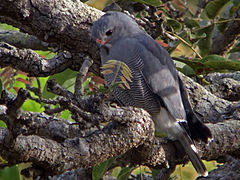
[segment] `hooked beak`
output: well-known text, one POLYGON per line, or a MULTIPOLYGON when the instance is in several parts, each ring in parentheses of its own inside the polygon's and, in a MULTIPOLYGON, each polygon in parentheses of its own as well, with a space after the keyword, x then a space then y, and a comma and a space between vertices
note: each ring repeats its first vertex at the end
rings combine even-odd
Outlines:
POLYGON ((96 41, 98 44, 102 46, 102 45, 106 45, 111 39, 110 38, 105 40, 106 39, 101 39, 97 38, 96 41))

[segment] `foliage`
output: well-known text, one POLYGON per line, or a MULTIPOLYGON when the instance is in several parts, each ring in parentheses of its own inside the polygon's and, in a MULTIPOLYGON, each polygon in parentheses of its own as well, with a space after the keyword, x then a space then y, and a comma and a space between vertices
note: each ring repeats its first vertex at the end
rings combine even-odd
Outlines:
POLYGON ((141 3, 153 6, 160 6, 162 3, 158 0, 132 0, 132 1, 141 3))
POLYGON ((104 174, 108 169, 112 163, 115 159, 116 158, 111 158, 97 165, 93 168, 92 175, 92 179, 95 180, 100 180, 104 174))
POLYGON ((20 177, 18 167, 16 164, 15 166, 9 167, 5 167, 5 168, 0 170, 0 180, 20 180, 20 177))
MULTIPOLYGON (((197 7, 196 2, 192 1, 188 1, 189 5, 188 6, 189 10, 182 18, 175 19, 178 23, 182 25, 181 31, 179 29, 180 27, 176 30, 172 24, 167 21, 166 26, 172 27, 170 33, 179 39, 180 43, 179 44, 175 43, 177 50, 171 52, 173 53, 171 54, 175 61, 179 61, 183 63, 176 62, 177 68, 186 75, 190 76, 194 76, 205 75, 211 72, 236 71, 240 70, 239 60, 232 60, 226 57, 215 55, 209 55, 212 45, 212 40, 214 36, 218 36, 226 31, 230 24, 235 18, 236 21, 235 14, 236 11, 239 7, 239 3, 236 3, 236 1, 220 0, 215 0, 208 3, 206 7, 199 18, 195 18, 193 12, 197 7), (187 57, 185 56, 187 53, 187 57)), ((239 48, 233 48, 235 52, 239 52, 239 48)), ((167 11, 163 10, 163 11, 167 17, 167 11)), ((230 54, 233 51, 229 51, 230 54)), ((171 43, 170 41, 167 43, 171 43)))

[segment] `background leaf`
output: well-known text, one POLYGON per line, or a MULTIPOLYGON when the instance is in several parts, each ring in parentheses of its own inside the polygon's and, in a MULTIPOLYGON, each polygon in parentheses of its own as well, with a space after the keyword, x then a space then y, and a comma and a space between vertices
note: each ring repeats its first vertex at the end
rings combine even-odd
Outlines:
POLYGON ((109 167, 115 159, 115 157, 113 157, 103 162, 98 164, 99 165, 94 166, 92 173, 92 180, 100 180, 109 167))
POLYGON ((160 1, 161 0, 129 0, 132 2, 137 2, 149 5, 153 6, 157 6, 155 7, 162 5, 160 1))
POLYGON ((204 11, 205 9, 206 15, 209 17, 207 18, 214 19, 218 14, 219 16, 219 14, 221 10, 224 6, 225 5, 230 1, 228 0, 215 0, 210 2, 209 2, 205 8, 204 11))
POLYGON ((19 170, 18 169, 17 165, 10 167, 5 167, 5 168, 0 170, 0 180, 20 180, 19 170))
POLYGON ((197 28, 195 27, 199 28, 200 26, 199 22, 197 20, 191 19, 189 17, 185 17, 187 18, 184 18, 184 24, 189 28, 197 28))
POLYGON ((173 30, 177 32, 181 30, 182 28, 181 22, 180 24, 177 20, 171 19, 167 19, 166 23, 171 27, 173 28, 173 30))
POLYGON ((206 56, 209 52, 212 46, 212 35, 214 28, 214 24, 209 26, 208 26, 204 28, 198 30, 196 34, 199 36, 200 36, 205 33, 207 37, 200 39, 198 43, 199 51, 202 57, 206 56))
POLYGON ((136 167, 126 167, 122 168, 117 178, 117 180, 127 180, 129 176, 134 169, 136 167))
MULTIPOLYGON (((78 72, 70 70, 71 69, 68 69, 60 73, 50 76, 48 80, 55 79, 57 83, 64 87, 70 91, 73 91, 74 87, 75 80, 78 72)), ((43 91, 43 98, 46 98, 47 99, 55 97, 55 94, 52 93, 47 91, 47 89, 46 84, 43 91)))

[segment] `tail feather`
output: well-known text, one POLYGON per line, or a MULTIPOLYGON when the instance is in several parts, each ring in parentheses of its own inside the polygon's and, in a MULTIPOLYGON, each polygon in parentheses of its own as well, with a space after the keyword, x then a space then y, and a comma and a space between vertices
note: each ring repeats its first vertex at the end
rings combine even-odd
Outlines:
POLYGON ((181 137, 180 135, 178 139, 184 148, 189 158, 192 163, 198 174, 205 177, 208 176, 208 172, 198 153, 196 148, 191 139, 186 132, 183 132, 181 137))
MULTIPOLYGON (((191 138, 197 141, 201 141, 200 140, 206 143, 207 143, 212 140, 212 135, 210 130, 205 124, 200 121, 194 113, 193 113, 191 117, 192 118, 187 117, 188 119, 188 125, 190 132, 191 138)), ((190 115, 189 113, 188 116, 190 115)))
POLYGON ((187 123, 188 127, 186 126, 184 127, 187 132, 191 135, 191 138, 197 141, 201 140, 205 142, 206 143, 208 143, 209 140, 211 140, 212 136, 211 132, 207 126, 200 120, 194 112, 190 103, 189 100, 188 96, 187 91, 182 81, 180 75, 179 78, 179 85, 181 93, 182 100, 185 110, 187 118, 187 123))

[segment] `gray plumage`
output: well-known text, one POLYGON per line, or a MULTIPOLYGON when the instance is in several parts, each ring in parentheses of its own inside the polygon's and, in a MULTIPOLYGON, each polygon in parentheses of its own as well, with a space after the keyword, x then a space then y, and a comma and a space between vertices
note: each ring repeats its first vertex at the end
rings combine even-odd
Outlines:
MULTIPOLYGON (((163 133, 167 133, 169 137, 180 141, 198 173, 205 176, 207 175, 206 169, 200 158, 192 141, 188 134, 189 133, 191 137, 197 140, 202 140, 206 142, 211 135, 209 129, 202 123, 198 119, 194 113, 189 102, 185 88, 177 72, 174 64, 168 52, 151 38, 148 34, 143 31, 131 17, 119 12, 109 12, 101 17, 99 20, 94 23, 92 30, 92 38, 100 44, 101 58, 102 64, 104 64, 109 60, 118 60, 126 63, 131 70, 133 75, 132 82, 129 84, 131 89, 124 89, 118 86, 114 87, 113 94, 117 100, 121 102, 124 106, 133 106, 145 109, 150 113, 155 124, 155 129, 163 133)), ((112 82, 114 77, 114 73, 103 76, 109 86, 112 82)), ((120 81, 119 75, 115 81, 120 81)))

